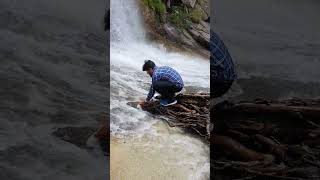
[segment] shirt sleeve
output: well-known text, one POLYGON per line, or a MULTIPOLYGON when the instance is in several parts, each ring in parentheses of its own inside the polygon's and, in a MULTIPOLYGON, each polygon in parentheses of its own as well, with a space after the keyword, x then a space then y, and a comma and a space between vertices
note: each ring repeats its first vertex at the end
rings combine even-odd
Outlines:
POLYGON ((151 85, 148 95, 146 100, 149 101, 150 101, 153 96, 154 96, 155 92, 154 87, 153 89, 153 85, 151 85))
POLYGON ((153 84, 161 79, 161 73, 155 73, 153 77, 152 78, 152 84, 151 86, 146 100, 149 101, 150 101, 153 96, 154 96, 155 92, 154 87, 153 89, 153 84))

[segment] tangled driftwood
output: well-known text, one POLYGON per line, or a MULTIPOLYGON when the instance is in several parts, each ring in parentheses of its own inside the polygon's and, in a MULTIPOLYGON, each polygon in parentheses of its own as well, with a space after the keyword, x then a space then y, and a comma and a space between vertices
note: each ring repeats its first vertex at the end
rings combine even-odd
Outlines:
MULTIPOLYGON (((159 104, 159 101, 154 101, 140 105, 142 109, 156 115, 162 115, 158 116, 164 119, 171 127, 180 127, 185 130, 201 136, 209 142, 209 126, 210 122, 209 113, 209 104, 210 96, 207 94, 180 94, 177 96, 178 104, 174 105, 175 106, 164 107, 159 104)), ((136 102, 130 102, 129 105, 135 107, 139 104, 136 102)))
MULTIPOLYGON (((209 118, 209 95, 205 94, 191 94, 187 95, 179 95, 178 100, 180 105, 172 107, 166 108, 161 107, 158 102, 154 102, 142 105, 142 109, 156 115, 160 115, 167 121, 170 126, 183 127, 186 131, 198 134, 211 144, 211 175, 213 179, 275 179, 290 179, 294 180, 311 179, 320 179, 320 100, 300 100, 294 99, 280 102, 274 101, 257 100, 249 102, 241 102, 233 103, 225 101, 216 105, 210 110, 211 118, 209 118), (209 119, 213 122, 214 128, 210 135, 210 125, 209 119)), ((132 106, 137 104, 131 103, 132 106)))
POLYGON ((211 175, 216 179, 320 179, 320 101, 310 100, 291 100, 276 102, 260 100, 250 102, 240 102, 236 103, 224 102, 219 104, 213 108, 211 112, 213 121, 215 126, 213 135, 211 137, 211 160, 212 164, 211 171, 211 175))

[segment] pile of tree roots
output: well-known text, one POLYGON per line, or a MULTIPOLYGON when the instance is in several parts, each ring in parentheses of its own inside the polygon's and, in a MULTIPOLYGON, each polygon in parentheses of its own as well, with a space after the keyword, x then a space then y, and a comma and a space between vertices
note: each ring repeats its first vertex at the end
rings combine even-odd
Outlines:
MULTIPOLYGON (((171 127, 181 127, 187 132, 197 135, 211 145, 211 177, 218 180, 241 179, 290 179, 294 180, 313 179, 320 179, 320 100, 304 100, 294 99, 282 101, 272 101, 260 100, 235 102, 225 101, 210 108, 210 95, 206 94, 181 94, 177 96, 178 104, 173 106, 165 107, 161 106, 158 101, 155 101, 141 105, 142 109, 163 118, 171 127)), ((132 106, 137 104, 129 102, 132 106)))
MULTIPOLYGON (((210 95, 202 93, 203 94, 180 94, 176 96, 178 104, 166 107, 160 105, 159 101, 152 101, 147 103, 141 104, 142 110, 146 111, 161 118, 167 122, 170 127, 180 127, 186 131, 201 137, 209 143, 210 139, 210 128, 209 126, 210 122, 209 111, 210 95)), ((129 102, 129 106, 137 107, 138 103, 136 102, 129 102)))
MULTIPOLYGON (((181 127, 187 132, 197 135, 211 145, 211 175, 213 179, 269 179, 290 179, 294 180, 313 179, 320 179, 320 100, 304 100, 294 99, 283 101, 271 101, 261 100, 234 102, 225 101, 210 108, 210 96, 207 94, 181 94, 177 96, 178 101, 178 105, 166 107, 161 106, 158 101, 155 101, 141 105, 142 109, 163 118, 171 127, 181 127)), ((131 105, 137 105, 132 102, 131 105)))
POLYGON ((292 99, 290 100, 277 102, 273 101, 257 100, 250 102, 242 102, 232 103, 226 101, 217 105, 210 111, 211 115, 211 119, 214 123, 214 128, 211 137, 211 176, 215 179, 288 179, 296 180, 309 179, 320 179, 320 100, 304 100, 292 99))

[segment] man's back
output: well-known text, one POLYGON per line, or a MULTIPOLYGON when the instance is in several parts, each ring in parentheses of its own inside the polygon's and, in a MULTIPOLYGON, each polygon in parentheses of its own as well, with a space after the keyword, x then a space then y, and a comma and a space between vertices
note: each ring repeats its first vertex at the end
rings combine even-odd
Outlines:
POLYGON ((160 80, 167 80, 175 84, 175 85, 179 87, 183 87, 184 84, 182 79, 178 72, 172 68, 167 66, 162 66, 160 67, 155 67, 154 72, 152 77, 152 81, 153 83, 160 80))
POLYGON ((223 42, 219 37, 217 34, 212 31, 211 30, 210 48, 211 54, 210 61, 210 65, 211 81, 215 81, 219 82, 224 81, 231 81, 235 79, 236 79, 236 75, 232 58, 227 48, 223 42))

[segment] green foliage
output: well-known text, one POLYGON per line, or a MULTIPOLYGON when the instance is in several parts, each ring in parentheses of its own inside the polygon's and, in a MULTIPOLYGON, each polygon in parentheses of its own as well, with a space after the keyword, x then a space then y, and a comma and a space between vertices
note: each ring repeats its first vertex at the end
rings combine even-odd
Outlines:
POLYGON ((203 18, 205 16, 204 12, 200 9, 194 9, 190 14, 190 18, 193 22, 197 23, 201 23, 200 22, 203 18))
MULTIPOLYGON (((192 23, 192 22, 196 23, 200 23, 200 22, 205 16, 203 10, 199 8, 191 9, 188 8, 182 4, 180 5, 173 6, 169 9, 169 13, 167 15, 167 20, 177 27, 177 28, 181 30, 184 29, 188 29, 192 23)), ((166 17, 164 16, 167 12, 166 6, 163 0, 143 0, 143 3, 161 17, 166 17)), ((198 2, 202 2, 202 0, 200 1, 198 2)))
POLYGON ((189 26, 191 22, 190 23, 189 13, 188 15, 187 10, 182 7, 178 6, 174 6, 173 5, 172 10, 171 14, 168 17, 170 22, 177 26, 177 27, 181 29, 185 29, 189 26))
POLYGON ((166 11, 166 6, 163 2, 162 0, 143 0, 144 4, 151 8, 153 10, 157 13, 161 15, 163 15, 166 11))

